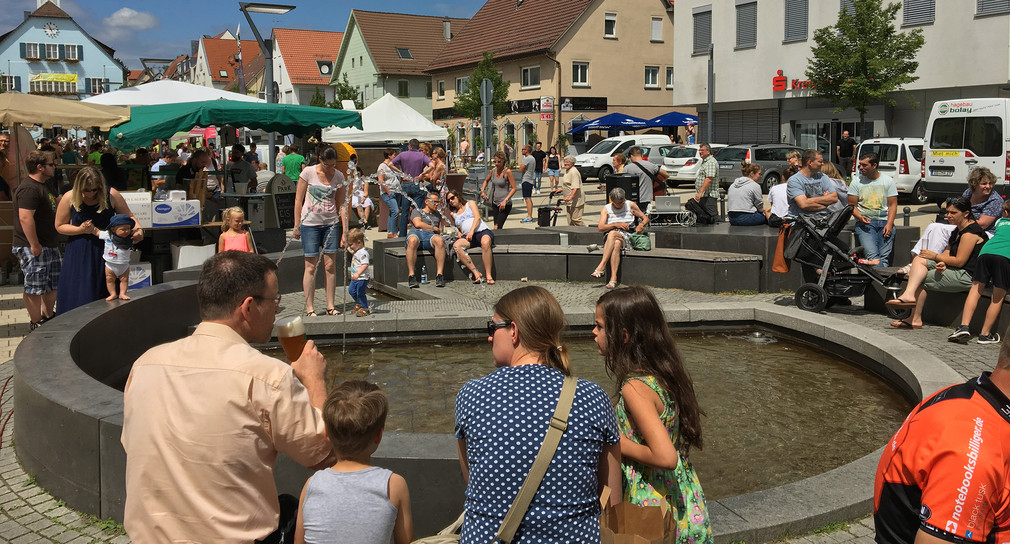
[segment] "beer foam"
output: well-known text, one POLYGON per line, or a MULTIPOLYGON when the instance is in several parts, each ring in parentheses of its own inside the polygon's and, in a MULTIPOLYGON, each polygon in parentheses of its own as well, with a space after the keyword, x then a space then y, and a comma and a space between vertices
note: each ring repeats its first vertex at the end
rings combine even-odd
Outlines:
POLYGON ((303 321, 300 316, 292 316, 279 319, 275 324, 278 337, 292 337, 306 334, 303 321))

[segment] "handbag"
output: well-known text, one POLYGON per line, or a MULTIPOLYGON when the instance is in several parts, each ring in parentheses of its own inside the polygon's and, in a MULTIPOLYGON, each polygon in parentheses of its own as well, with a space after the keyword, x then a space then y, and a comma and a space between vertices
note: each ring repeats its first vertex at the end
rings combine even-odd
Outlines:
POLYGON ((643 233, 629 233, 629 238, 630 244, 632 249, 638 251, 650 251, 652 248, 650 237, 643 233))
POLYGON ((791 224, 784 224, 780 226, 777 243, 774 255, 772 271, 779 273, 789 273, 791 262, 785 256, 785 247, 791 231, 791 224))
MULTIPOLYGON (((577 387, 577 378, 566 375, 555 411, 550 421, 544 440, 531 468, 497 532, 494 542, 500 541, 509 544, 512 540, 534 497, 555 453, 568 424, 568 419, 577 387)), ((451 544, 459 541, 459 534, 452 534, 461 528, 463 520, 463 513, 455 522, 435 535, 416 540, 411 544, 451 544)))

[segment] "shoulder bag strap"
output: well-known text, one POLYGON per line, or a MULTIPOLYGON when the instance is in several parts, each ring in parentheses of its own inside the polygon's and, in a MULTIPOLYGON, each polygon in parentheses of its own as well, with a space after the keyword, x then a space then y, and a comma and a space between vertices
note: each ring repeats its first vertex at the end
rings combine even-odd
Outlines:
POLYGON ((575 395, 577 383, 577 378, 568 375, 564 381, 556 409, 551 419, 546 435, 535 460, 512 505, 506 515, 495 538, 495 542, 500 541, 507 543, 511 542, 545 474, 557 448, 563 434, 567 428, 569 414, 575 395))
POLYGON ((661 183, 658 178, 656 174, 649 170, 639 161, 633 161, 633 165, 634 164, 644 173, 651 179, 656 183, 661 183))

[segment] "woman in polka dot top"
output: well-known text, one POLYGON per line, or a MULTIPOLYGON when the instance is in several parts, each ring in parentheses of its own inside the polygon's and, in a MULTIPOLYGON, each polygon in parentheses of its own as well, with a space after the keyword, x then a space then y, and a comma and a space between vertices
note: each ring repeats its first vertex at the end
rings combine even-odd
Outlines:
MULTIPOLYGON (((528 473, 542 443, 558 401, 564 377, 570 374, 567 352, 560 338, 566 321, 558 302, 544 288, 529 286, 508 293, 495 304, 493 319, 487 326, 496 370, 484 378, 468 381, 457 395, 455 410, 459 455, 466 487, 465 514, 460 543, 491 543, 528 473)), ((597 384, 579 379, 567 427, 548 470, 512 542, 517 543, 599 543, 600 492, 604 484, 618 490, 621 485, 618 430, 614 410, 606 393, 597 384)), ((619 494, 613 493, 612 502, 620 502, 619 494)))
POLYGON ((642 506, 658 506, 666 501, 676 515, 678 544, 711 544, 713 539, 704 493, 688 456, 690 447, 702 447, 700 418, 703 414, 698 404, 692 383, 677 349, 661 306, 649 289, 633 287, 609 292, 599 298, 595 313, 594 337, 608 369, 617 379, 620 395, 616 410, 621 437, 623 484, 623 500, 642 506))

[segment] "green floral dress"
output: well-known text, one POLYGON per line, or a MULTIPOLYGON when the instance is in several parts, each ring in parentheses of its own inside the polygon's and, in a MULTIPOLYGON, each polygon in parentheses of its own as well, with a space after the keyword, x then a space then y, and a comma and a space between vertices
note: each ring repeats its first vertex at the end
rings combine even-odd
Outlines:
MULTIPOLYGON (((623 501, 642 506, 660 506, 662 498, 667 498, 677 524, 677 544, 712 544, 713 540, 708 511, 700 482, 690 461, 683 455, 680 442, 678 409, 653 375, 628 378, 640 380, 656 392, 666 408, 660 417, 679 453, 678 467, 673 470, 660 469, 643 464, 625 457, 622 463, 624 492, 623 501)), ((646 443, 633 427, 622 397, 617 404, 616 412, 620 434, 640 444, 646 443)))

